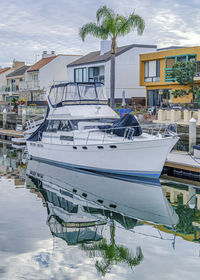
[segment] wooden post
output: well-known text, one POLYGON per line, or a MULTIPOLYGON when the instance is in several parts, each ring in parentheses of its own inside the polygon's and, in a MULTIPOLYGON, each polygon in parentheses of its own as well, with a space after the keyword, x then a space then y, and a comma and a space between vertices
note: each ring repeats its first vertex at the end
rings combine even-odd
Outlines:
POLYGON ((6 108, 4 108, 3 113, 3 128, 5 129, 6 128, 7 118, 7 112, 6 108))
POLYGON ((189 186, 189 191, 188 204, 191 209, 194 209, 196 206, 196 189, 191 186, 189 186))
POLYGON ((25 125, 26 121, 26 110, 24 109, 22 109, 22 127, 25 125))
POLYGON ((191 120, 190 118, 189 125, 189 151, 192 155, 194 152, 193 145, 197 144, 196 143, 196 119, 192 118, 191 120))

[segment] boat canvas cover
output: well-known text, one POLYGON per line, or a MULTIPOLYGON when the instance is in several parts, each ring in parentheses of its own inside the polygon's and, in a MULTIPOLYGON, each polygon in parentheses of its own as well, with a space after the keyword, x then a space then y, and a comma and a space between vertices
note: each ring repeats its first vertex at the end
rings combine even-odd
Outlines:
POLYGON ((31 133, 31 136, 26 140, 29 141, 40 141, 42 136, 43 131, 45 131, 48 125, 48 121, 47 118, 49 114, 50 109, 49 106, 48 106, 45 119, 43 123, 42 121, 42 123, 32 135, 31 133))
POLYGON ((142 129, 134 115, 128 114, 126 114, 126 115, 119 119, 114 121, 112 124, 113 125, 106 125, 97 127, 100 129, 106 130, 107 133, 111 133, 111 131, 113 131, 113 134, 123 137, 125 133, 125 131, 128 127, 132 127, 134 130, 133 136, 140 136, 142 133, 142 129), (108 130, 110 129, 108 128, 112 128, 112 130, 108 130))

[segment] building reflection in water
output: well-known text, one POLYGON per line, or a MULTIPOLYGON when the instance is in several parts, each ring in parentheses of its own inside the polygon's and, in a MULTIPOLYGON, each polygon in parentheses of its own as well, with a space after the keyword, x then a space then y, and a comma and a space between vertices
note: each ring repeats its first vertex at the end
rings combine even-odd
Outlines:
POLYGON ((24 181, 26 176, 26 172, 27 154, 25 154, 23 149, 18 149, 12 148, 11 144, 5 143, 0 143, 0 176, 2 176, 5 178, 15 178, 17 183, 17 180, 20 180, 20 184, 22 185, 24 181))
POLYGON ((128 181, 100 176, 86 172, 79 172, 32 160, 29 160, 27 170, 27 186, 35 191, 43 200, 47 208, 47 223, 53 236, 65 240, 69 246, 78 245, 80 249, 85 251, 88 256, 95 259, 95 266, 98 272, 103 275, 110 271, 113 265, 123 263, 132 268, 138 265, 142 262, 144 256, 140 246, 136 246, 135 251, 130 250, 127 246, 116 241, 116 227, 119 226, 128 230, 132 230, 139 226, 142 222, 162 225, 167 226, 168 229, 172 229, 179 221, 178 217, 174 210, 170 205, 165 196, 159 181, 150 181, 152 182, 134 180, 128 181), (109 227, 109 238, 105 233, 105 227, 109 227))
MULTIPOLYGON (((199 186, 170 182, 167 181, 162 183, 163 190, 168 200, 171 204, 175 210, 179 217, 179 222, 176 227, 176 235, 180 236, 184 239, 190 241, 196 242, 200 242, 200 190, 199 186)), ((161 230, 167 231, 164 227, 160 227, 161 230)))

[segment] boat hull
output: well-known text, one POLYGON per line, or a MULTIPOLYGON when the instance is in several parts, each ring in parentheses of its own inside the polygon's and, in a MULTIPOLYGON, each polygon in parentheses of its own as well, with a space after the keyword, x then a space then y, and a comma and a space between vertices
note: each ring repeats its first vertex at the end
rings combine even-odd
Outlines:
POLYGON ((108 174, 113 176, 126 177, 136 177, 159 178, 163 168, 167 155, 178 140, 178 137, 168 137, 147 141, 134 141, 126 143, 106 144, 100 146, 104 148, 99 149, 97 145, 88 145, 86 146, 76 145, 75 149, 73 145, 64 145, 43 143, 40 141, 35 142, 31 141, 27 141, 27 145, 29 156, 43 162, 48 162, 56 164, 57 166, 92 171, 96 173, 108 174))

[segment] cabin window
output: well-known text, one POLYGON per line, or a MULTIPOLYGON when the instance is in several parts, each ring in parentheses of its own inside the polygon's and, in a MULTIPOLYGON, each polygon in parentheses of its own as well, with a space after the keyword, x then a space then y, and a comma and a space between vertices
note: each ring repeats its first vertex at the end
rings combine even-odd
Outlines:
POLYGON ((62 102, 63 99, 64 87, 58 87, 56 88, 56 92, 55 103, 57 104, 61 102, 62 102))
POLYGON ((47 131, 50 132, 57 132, 58 129, 60 124, 60 121, 56 120, 51 120, 48 122, 47 131))
POLYGON ((81 101, 82 100, 93 100, 97 99, 96 93, 94 85, 84 85, 86 84, 82 85, 80 84, 79 86, 78 84, 80 96, 81 101))
POLYGON ((102 146, 97 146, 98 149, 104 149, 104 147, 102 146))
POLYGON ((70 122, 67 120, 64 120, 60 121, 60 123, 59 130, 62 131, 71 131, 72 129, 70 122))
POLYGON ((71 141, 75 140, 74 139, 74 137, 72 136, 61 135, 60 138, 60 140, 71 141))
POLYGON ((106 93, 105 92, 105 88, 101 86, 103 85, 99 83, 100 84, 96 84, 96 89, 98 100, 107 100, 106 93))
POLYGON ((76 85, 70 84, 66 86, 64 90, 64 95, 63 100, 67 101, 68 100, 79 100, 78 90, 76 85))

